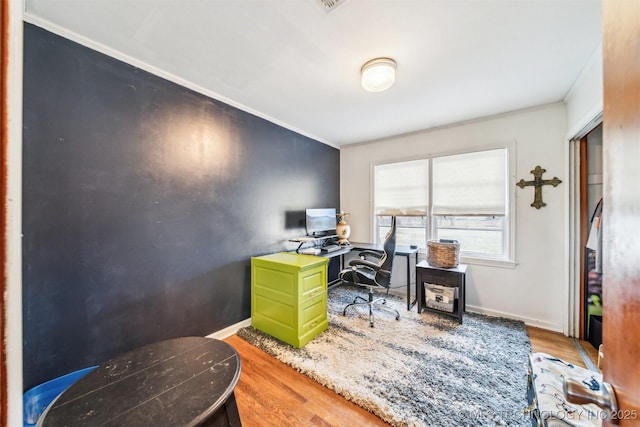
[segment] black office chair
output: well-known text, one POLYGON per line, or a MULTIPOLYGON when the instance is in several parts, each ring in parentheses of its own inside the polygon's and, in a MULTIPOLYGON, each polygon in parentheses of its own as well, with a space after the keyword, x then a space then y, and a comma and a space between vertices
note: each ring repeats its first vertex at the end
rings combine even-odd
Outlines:
POLYGON ((342 281, 369 288, 368 289, 368 300, 358 295, 353 302, 344 308, 343 313, 346 317, 346 311, 350 306, 367 305, 369 308, 369 316, 370 326, 374 328, 373 306, 395 311, 397 321, 401 318, 398 311, 385 305, 388 296, 391 283, 391 273, 395 253, 396 241, 396 217, 392 217, 391 222, 391 229, 386 235, 383 247, 383 252, 372 251, 366 250, 359 253, 360 259, 353 260, 349 262, 350 267, 340 272, 339 276, 342 281), (383 289, 387 291, 385 297, 374 298, 374 289, 383 289), (376 262, 369 261, 368 256, 378 260, 376 262))

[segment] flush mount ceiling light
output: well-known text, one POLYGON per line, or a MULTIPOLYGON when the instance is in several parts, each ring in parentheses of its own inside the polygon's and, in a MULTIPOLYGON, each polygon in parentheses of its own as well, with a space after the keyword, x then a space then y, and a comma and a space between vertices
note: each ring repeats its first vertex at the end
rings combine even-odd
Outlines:
POLYGON ((362 66, 361 71, 362 78, 361 83, 364 89, 370 92, 378 92, 383 91, 391 87, 395 81, 395 75, 396 63, 393 59, 387 58, 376 58, 367 62, 362 66))

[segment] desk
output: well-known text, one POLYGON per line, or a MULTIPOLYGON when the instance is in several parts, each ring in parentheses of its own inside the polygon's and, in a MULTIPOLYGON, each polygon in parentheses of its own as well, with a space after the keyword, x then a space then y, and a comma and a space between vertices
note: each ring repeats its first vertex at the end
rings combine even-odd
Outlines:
POLYGON ((84 426, 193 426, 197 425, 214 426, 228 425, 237 426, 241 425, 233 391, 240 377, 241 363, 235 350, 229 344, 215 339, 200 337, 184 337, 160 342, 139 348, 108 361, 76 382, 53 402, 39 419, 38 426, 59 426, 63 425, 84 426))
MULTIPOLYGON (((411 291, 411 256, 413 255, 415 259, 414 266, 418 264, 418 257, 419 249, 407 246, 397 245, 395 253, 396 256, 403 256, 407 258, 406 281, 407 311, 410 311, 417 302, 417 297, 412 303, 410 299, 411 291)), ((316 256, 318 256, 330 258, 340 256, 341 269, 344 269, 344 256, 352 251, 370 250, 383 251, 383 244, 376 244, 357 242, 351 242, 351 245, 343 248, 337 251, 326 253, 321 253, 316 256)), ((339 279, 329 284, 332 285, 339 283, 339 279)))
MULTIPOLYGON (((345 269, 344 256, 352 251, 370 250, 383 251, 383 244, 377 244, 358 242, 350 242, 350 245, 343 246, 341 249, 330 252, 321 252, 314 255, 325 258, 329 258, 340 257, 340 270, 345 269)), ((411 257, 414 256, 416 266, 418 263, 418 257, 419 249, 401 245, 396 245, 395 256, 403 256, 407 258, 406 280, 407 310, 410 311, 417 302, 417 298, 412 302, 410 301, 411 283, 411 257)), ((311 243, 320 240, 337 237, 338 236, 328 236, 324 238, 310 238, 306 237, 291 239, 292 242, 301 243, 296 250, 297 253, 304 243, 311 243)), ((329 287, 335 286, 341 282, 338 278, 327 283, 329 287)))

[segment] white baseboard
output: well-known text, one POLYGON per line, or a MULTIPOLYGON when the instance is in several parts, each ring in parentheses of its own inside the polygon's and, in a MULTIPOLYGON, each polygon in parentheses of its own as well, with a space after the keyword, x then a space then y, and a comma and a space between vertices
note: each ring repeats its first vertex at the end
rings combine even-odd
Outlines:
POLYGON ((472 306, 467 304, 466 309, 467 312, 482 314, 495 317, 503 317, 523 321, 527 325, 556 332, 564 333, 562 325, 537 319, 516 315, 509 313, 493 310, 491 310, 476 306, 472 306))
POLYGON ((251 317, 242 321, 208 335, 206 336, 209 338, 213 338, 221 340, 233 335, 240 329, 247 326, 251 326, 251 317))

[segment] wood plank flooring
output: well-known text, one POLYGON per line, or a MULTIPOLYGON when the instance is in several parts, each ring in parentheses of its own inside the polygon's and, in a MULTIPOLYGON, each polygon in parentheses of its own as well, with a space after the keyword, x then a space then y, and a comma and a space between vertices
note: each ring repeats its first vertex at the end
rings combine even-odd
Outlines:
MULTIPOLYGON (((295 427, 310 426, 340 427, 345 426, 385 426, 389 425, 377 417, 265 353, 235 335, 224 340, 238 350, 242 363, 242 371, 235 393, 243 427, 260 427, 289 426, 295 427)), ((527 327, 533 350, 549 353, 580 366, 585 366, 571 339, 560 334, 537 328, 527 327)), ((593 360, 597 360, 597 351, 587 342, 583 342, 593 360)))
MULTIPOLYGON (((533 327, 527 327, 528 332, 532 346, 532 351, 537 352, 544 352, 564 360, 577 366, 586 367, 571 338, 567 338, 563 334, 533 327)), ((583 347, 590 357, 595 366, 597 363, 597 350, 587 341, 580 341, 583 347)))
POLYGON ((324 387, 308 377, 298 372, 243 340, 235 335, 224 340, 236 349, 240 356, 242 364, 241 376, 235 391, 236 400, 244 427, 274 426, 383 426, 387 424, 372 414, 324 387))

